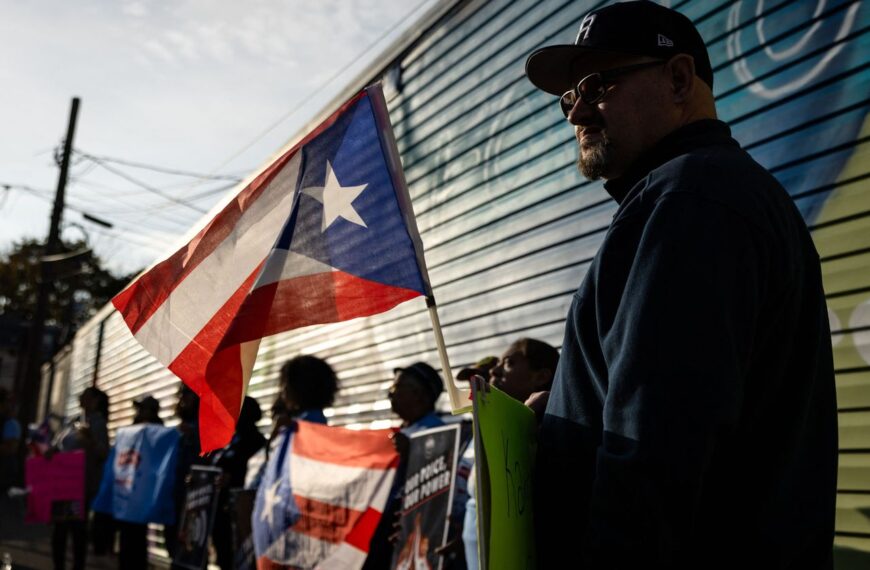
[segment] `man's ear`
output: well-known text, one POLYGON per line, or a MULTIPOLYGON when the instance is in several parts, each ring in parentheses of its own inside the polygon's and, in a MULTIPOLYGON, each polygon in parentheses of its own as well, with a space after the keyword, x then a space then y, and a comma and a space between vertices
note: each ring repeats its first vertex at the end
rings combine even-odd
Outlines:
POLYGON ((693 93, 696 78, 694 60, 689 54, 679 54, 669 60, 666 67, 669 74, 675 103, 684 103, 688 101, 693 93))

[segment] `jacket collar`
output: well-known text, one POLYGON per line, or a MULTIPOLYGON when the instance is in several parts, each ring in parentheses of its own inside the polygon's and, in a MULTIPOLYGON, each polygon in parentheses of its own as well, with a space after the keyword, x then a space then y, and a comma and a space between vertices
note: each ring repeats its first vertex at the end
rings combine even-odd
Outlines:
POLYGON ((702 119, 683 126, 673 131, 664 137, 634 163, 622 177, 607 181, 604 185, 605 189, 617 202, 621 204, 632 188, 653 170, 674 158, 696 148, 713 145, 730 144, 740 146, 731 136, 730 128, 723 122, 713 119, 702 119))

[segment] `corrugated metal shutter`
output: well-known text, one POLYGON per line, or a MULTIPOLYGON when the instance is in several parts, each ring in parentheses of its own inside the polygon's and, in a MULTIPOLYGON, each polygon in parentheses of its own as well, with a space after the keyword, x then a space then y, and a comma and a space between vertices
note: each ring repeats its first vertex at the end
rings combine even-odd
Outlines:
POLYGON ((820 254, 832 327, 840 418, 840 464, 836 530, 838 568, 868 563, 870 548, 870 519, 865 515, 870 504, 870 334, 870 222, 869 145, 870 73, 868 67, 870 11, 859 2, 729 2, 714 10, 705 2, 691 3, 692 13, 709 45, 716 76, 717 106, 722 117, 731 124, 735 137, 786 186, 807 221, 820 254))
MULTIPOLYGON (((457 369, 487 354, 499 354, 513 338, 527 334, 560 345, 567 306, 609 224, 614 208, 598 182, 587 182, 576 172, 573 133, 564 123, 552 97, 536 92, 522 75, 525 56, 539 45, 571 42, 582 15, 601 2, 527 1, 462 2, 385 71, 391 112, 410 187, 453 366, 457 369)), ((868 143, 870 8, 856 1, 741 1, 695 0, 670 3, 695 21, 708 44, 716 75, 716 95, 720 116, 731 124, 735 137, 785 184, 812 229, 822 260, 834 338, 840 416, 841 458, 836 543, 870 553, 870 387, 870 147, 868 143)), ((332 423, 374 428, 392 420, 386 396, 392 368, 418 359, 438 363, 423 301, 412 301, 384 315, 288 333, 264 340, 249 392, 267 409, 277 391, 277 371, 283 361, 301 352, 323 355, 338 371, 343 385, 332 414, 332 423)), ((107 322, 99 384, 113 396, 112 427, 129 422, 129 399, 143 392, 155 392, 170 414, 175 381, 138 347, 114 314, 107 322)), ((87 347, 75 351, 75 370, 86 374, 87 347)), ((851 553, 841 549, 838 560, 846 568, 851 553)), ((87 334, 76 340, 88 345, 87 334)))

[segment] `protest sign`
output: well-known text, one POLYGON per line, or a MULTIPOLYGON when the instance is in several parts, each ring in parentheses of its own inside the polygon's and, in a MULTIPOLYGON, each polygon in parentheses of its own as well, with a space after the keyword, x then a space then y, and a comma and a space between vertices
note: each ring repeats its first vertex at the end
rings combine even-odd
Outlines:
POLYGON ((233 515, 234 565, 234 570, 256 570, 256 557, 254 549, 252 530, 252 518, 257 489, 233 489, 231 493, 231 502, 233 515))
POLYGON ((456 468, 460 442, 460 424, 453 424, 416 433, 411 437, 401 507, 401 530, 394 554, 392 567, 398 570, 425 569, 441 569, 444 559, 434 551, 446 542, 456 476, 456 468))
POLYGON ((190 480, 187 485, 183 510, 180 516, 178 548, 173 561, 173 568, 188 570, 200 570, 205 569, 208 561, 208 541, 215 515, 219 490, 216 483, 217 478, 222 472, 220 468, 194 465, 191 469, 190 480))
POLYGON ((479 556, 481 569, 533 569, 535 565, 532 480, 536 441, 536 426, 534 413, 526 406, 493 387, 489 387, 487 391, 479 391, 473 382, 474 441, 476 458, 479 556))
POLYGON ((76 451, 55 453, 50 459, 40 456, 31 457, 26 460, 25 469, 25 481, 29 492, 27 498, 27 508, 25 523, 44 523, 73 520, 83 520, 86 511, 85 498, 85 451, 76 451))
POLYGON ((119 520, 141 524, 151 522, 163 524, 172 524, 176 521, 173 494, 175 481, 179 434, 177 429, 154 424, 140 424, 118 429, 115 443, 106 462, 100 487, 93 504, 93 510, 111 515, 119 520))

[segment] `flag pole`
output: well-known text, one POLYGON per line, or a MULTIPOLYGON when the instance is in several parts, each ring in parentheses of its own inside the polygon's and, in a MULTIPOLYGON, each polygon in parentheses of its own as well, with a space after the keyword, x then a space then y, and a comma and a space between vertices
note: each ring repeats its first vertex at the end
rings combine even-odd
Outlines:
POLYGON ((470 399, 468 390, 460 390, 457 386, 451 370, 447 354, 445 341, 443 336, 439 318, 437 312, 437 308, 434 297, 427 297, 426 301, 435 336, 436 344, 441 363, 442 373, 446 381, 446 387, 448 395, 450 399, 452 413, 455 415, 467 412, 471 410, 472 403, 470 399))

